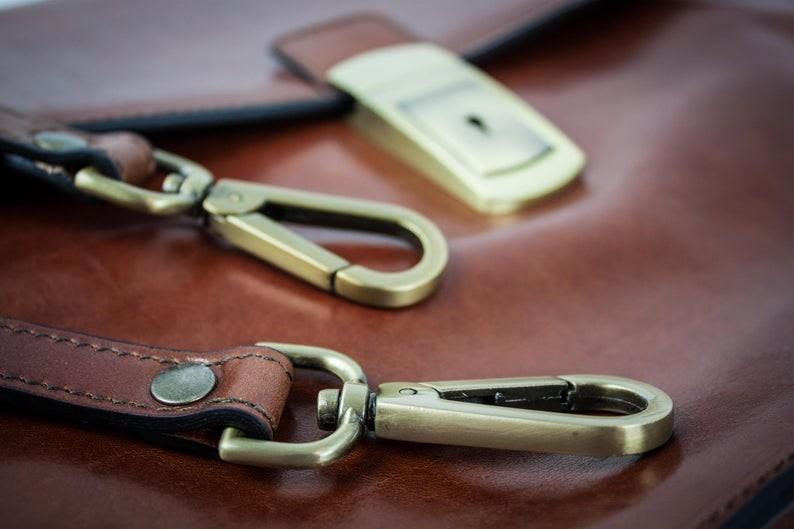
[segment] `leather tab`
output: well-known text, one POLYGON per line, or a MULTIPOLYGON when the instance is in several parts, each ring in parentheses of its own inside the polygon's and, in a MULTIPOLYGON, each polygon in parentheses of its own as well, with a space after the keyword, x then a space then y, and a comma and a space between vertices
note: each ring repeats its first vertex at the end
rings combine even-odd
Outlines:
POLYGON ((95 166, 105 175, 136 185, 144 183, 154 172, 156 166, 151 145, 143 138, 135 134, 126 132, 100 133, 94 134, 78 130, 50 120, 29 116, 0 106, 0 155, 5 163, 18 171, 42 178, 57 185, 70 187, 72 173, 89 165, 95 166))
POLYGON ((252 437, 271 439, 279 421, 292 382, 292 364, 283 354, 265 347, 250 346, 210 352, 198 352, 157 348, 113 341, 7 319, 0 319, 0 399, 73 418, 156 434, 172 434, 210 428, 237 427, 252 437), (207 365, 217 378, 214 388, 200 400, 184 405, 166 405, 153 398, 150 388, 155 376, 167 369, 187 362, 207 365))
POLYGON ((383 47, 418 41, 417 37, 391 20, 377 15, 367 14, 341 18, 284 35, 273 43, 273 52, 296 73, 316 84, 324 84, 327 71, 336 64, 346 59, 364 52, 383 47))

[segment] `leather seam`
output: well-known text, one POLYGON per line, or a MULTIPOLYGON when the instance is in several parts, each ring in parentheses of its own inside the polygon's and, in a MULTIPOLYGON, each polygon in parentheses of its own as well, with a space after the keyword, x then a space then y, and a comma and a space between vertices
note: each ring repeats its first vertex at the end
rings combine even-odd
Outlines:
POLYGON ((21 375, 13 375, 0 370, 0 379, 20 382, 27 385, 41 387, 49 391, 66 393, 73 396, 85 398, 95 401, 107 402, 116 405, 156 411, 179 412, 206 408, 215 404, 236 403, 249 407, 260 413, 267 421, 271 429, 275 429, 274 422, 269 413, 260 405, 247 400, 235 397, 218 397, 211 399, 202 405, 194 406, 166 407, 157 407, 129 400, 119 399, 114 397, 95 394, 87 391, 78 390, 63 386, 54 385, 43 381, 37 381, 21 375))
POLYGON ((794 461, 794 452, 789 452, 786 456, 779 460, 749 485, 745 487, 734 495, 695 526, 698 529, 705 529, 718 526, 723 522, 725 516, 735 511, 744 501, 748 499, 774 477, 778 475, 789 465, 794 461))
MULTIPOLYGON (((145 354, 134 351, 127 351, 113 347, 87 342, 82 342, 73 338, 61 336, 28 328, 15 326, 0 322, 0 328, 13 334, 27 334, 36 339, 46 339, 56 343, 71 344, 74 348, 88 347, 96 352, 109 352, 119 357, 130 357, 142 361, 153 361, 163 364, 179 365, 185 362, 172 358, 165 358, 157 355, 145 354)), ((232 360, 242 360, 250 358, 254 358, 275 363, 279 366, 290 381, 292 381, 292 375, 283 364, 271 356, 258 353, 247 353, 227 357, 214 361, 205 361, 191 362, 211 366, 221 366, 232 360)))

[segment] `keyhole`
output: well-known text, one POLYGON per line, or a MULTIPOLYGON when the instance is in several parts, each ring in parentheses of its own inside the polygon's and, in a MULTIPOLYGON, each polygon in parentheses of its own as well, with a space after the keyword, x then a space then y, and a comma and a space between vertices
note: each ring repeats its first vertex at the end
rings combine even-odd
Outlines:
POLYGON ((468 124, 474 127, 478 130, 485 135, 490 135, 490 129, 482 118, 476 115, 472 114, 468 114, 465 119, 468 124))

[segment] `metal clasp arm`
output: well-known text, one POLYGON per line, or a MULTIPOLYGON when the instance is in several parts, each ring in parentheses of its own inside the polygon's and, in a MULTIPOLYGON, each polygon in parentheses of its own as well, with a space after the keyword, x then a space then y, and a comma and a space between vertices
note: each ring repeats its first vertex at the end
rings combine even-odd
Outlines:
POLYGON ((380 386, 375 405, 374 432, 377 437, 416 442, 595 456, 599 457, 642 453, 660 446, 671 437, 673 425, 673 406, 671 398, 658 388, 633 380, 619 377, 596 375, 565 375, 567 376, 421 383, 388 383, 380 386), (624 414, 609 416, 584 415, 575 411, 604 411, 624 414))
POLYGON ((212 230, 231 243, 318 287, 350 300, 381 307, 401 307, 419 302, 434 290, 446 265, 448 255, 445 238, 432 222, 412 210, 389 204, 301 191, 234 180, 222 180, 213 187, 203 206, 209 214, 209 224, 212 230), (410 269, 397 272, 381 272, 351 263, 283 226, 279 222, 291 222, 391 234, 404 238, 422 250, 421 260, 410 269))

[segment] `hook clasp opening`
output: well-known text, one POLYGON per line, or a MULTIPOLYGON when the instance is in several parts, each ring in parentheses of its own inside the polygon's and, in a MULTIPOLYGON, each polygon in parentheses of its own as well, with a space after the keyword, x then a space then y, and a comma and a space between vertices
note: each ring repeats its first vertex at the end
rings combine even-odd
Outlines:
POLYGON ((626 378, 601 375, 567 375, 563 376, 417 383, 389 383, 381 385, 373 407, 375 414, 370 420, 376 436, 391 439, 429 443, 594 456, 600 457, 642 453, 657 447, 667 441, 672 434, 673 420, 673 406, 671 398, 654 386, 626 378), (608 416, 577 413, 583 411, 606 412, 622 414, 608 416))
POLYGON ((446 241, 436 225, 415 211, 395 205, 365 200, 342 197, 234 180, 224 179, 214 186, 202 205, 209 215, 210 228, 230 243, 316 286, 346 299, 373 306, 394 308, 414 304, 426 298, 435 290, 448 258, 446 241), (374 232, 398 236, 410 242, 423 252, 420 261, 409 269, 397 272, 382 272, 352 263, 305 238, 280 223, 286 222, 374 232))
POLYGON ((315 286, 349 300, 372 306, 396 308, 418 303, 433 293, 447 264, 448 254, 446 240, 433 222, 413 210, 391 204, 322 194, 236 180, 226 179, 215 182, 211 173, 201 165, 166 151, 154 150, 154 156, 159 168, 170 172, 163 183, 163 191, 151 191, 103 175, 94 167, 86 167, 76 174, 74 184, 80 191, 128 209, 161 216, 189 213, 206 216, 209 228, 230 243, 315 286), (303 237, 280 223, 289 222, 380 233, 401 237, 423 252, 420 261, 409 269, 396 272, 383 272, 352 263, 303 237))

